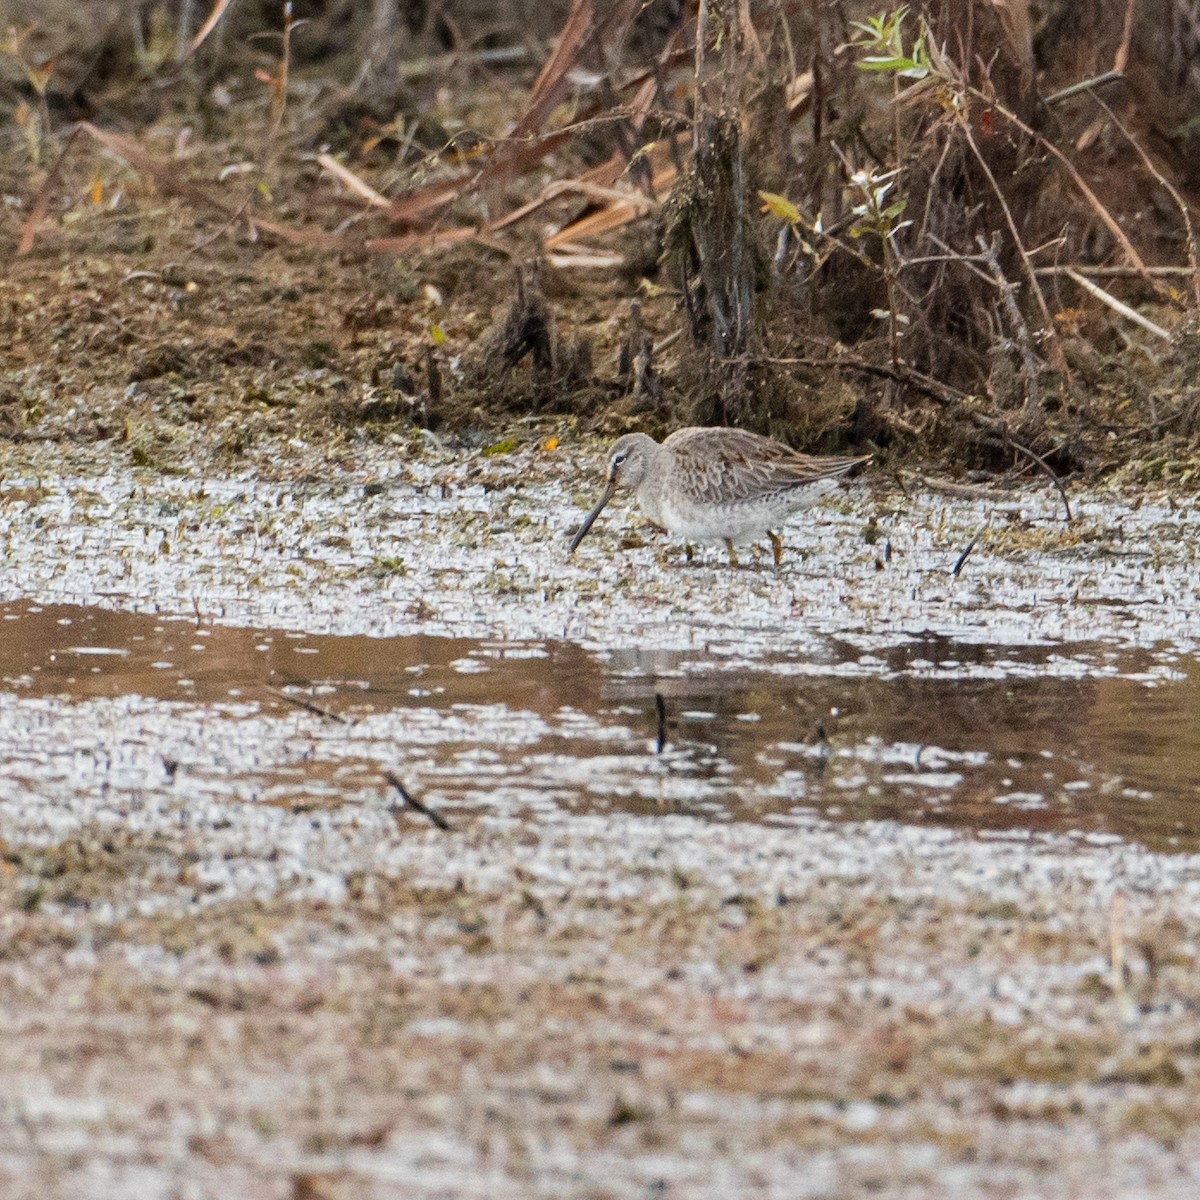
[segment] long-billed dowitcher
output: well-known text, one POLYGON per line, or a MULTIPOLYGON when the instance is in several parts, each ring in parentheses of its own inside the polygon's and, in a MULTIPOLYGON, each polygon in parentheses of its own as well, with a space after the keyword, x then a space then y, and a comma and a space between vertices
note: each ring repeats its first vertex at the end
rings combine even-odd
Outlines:
POLYGON ((660 444, 644 433, 629 433, 616 440, 609 452, 607 481, 603 494, 574 537, 568 552, 572 554, 618 489, 633 490, 643 513, 656 525, 689 540, 726 543, 732 565, 738 565, 734 545, 769 537, 776 566, 782 559, 782 525, 792 513, 807 506, 832 489, 836 479, 871 457, 816 457, 799 454, 778 441, 738 429, 690 427, 675 431, 660 444))

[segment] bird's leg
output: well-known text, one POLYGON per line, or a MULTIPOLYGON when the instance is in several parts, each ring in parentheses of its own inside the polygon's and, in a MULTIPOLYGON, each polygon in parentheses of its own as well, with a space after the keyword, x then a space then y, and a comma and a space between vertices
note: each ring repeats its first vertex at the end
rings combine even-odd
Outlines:
POLYGON ((734 545, 731 539, 726 538, 725 542, 729 556, 730 565, 736 568, 739 564, 734 545))
POLYGON ((775 567, 781 566, 783 547, 783 540, 781 535, 767 530, 771 546, 775 567))
POLYGON ((694 552, 693 546, 689 541, 685 545, 685 560, 689 565, 693 562, 694 552))

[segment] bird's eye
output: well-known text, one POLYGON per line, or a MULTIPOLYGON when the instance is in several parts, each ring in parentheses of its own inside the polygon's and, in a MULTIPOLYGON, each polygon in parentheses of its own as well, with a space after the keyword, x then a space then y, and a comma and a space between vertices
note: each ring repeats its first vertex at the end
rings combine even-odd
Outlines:
POLYGON ((626 460, 626 455, 622 453, 613 456, 612 462, 614 466, 618 466, 626 460))

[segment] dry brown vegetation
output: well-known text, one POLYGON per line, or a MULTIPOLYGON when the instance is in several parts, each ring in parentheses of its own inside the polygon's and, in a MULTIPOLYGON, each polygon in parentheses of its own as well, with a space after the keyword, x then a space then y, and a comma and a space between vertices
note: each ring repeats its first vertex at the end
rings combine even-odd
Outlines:
POLYGON ((866 445, 896 459, 941 456, 989 473, 1132 469, 1144 474, 1182 475, 1200 429, 1193 313, 1200 292, 1195 231, 1195 0, 1089 0, 1032 7, 1026 0, 918 3, 882 12, 850 0, 635 0, 492 4, 406 0, 58 5, 11 2, 1 72, 5 146, 3 235, 20 255, 5 285, 6 423, 11 436, 63 435, 54 397, 84 395, 88 421, 73 436, 106 436, 128 418, 126 387, 142 384, 137 419, 150 429, 179 400, 201 428, 225 394, 223 444, 235 452, 258 436, 262 408, 289 410, 287 423, 393 423, 483 428, 539 412, 574 414, 596 429, 736 422, 821 450, 866 445), (56 377, 50 394, 28 395, 31 364, 56 377))

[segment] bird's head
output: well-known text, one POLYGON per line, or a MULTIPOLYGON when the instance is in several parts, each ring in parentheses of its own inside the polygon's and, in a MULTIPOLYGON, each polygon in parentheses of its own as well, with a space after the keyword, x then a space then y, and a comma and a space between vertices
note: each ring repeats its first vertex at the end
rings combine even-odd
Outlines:
POLYGON ((608 469, 605 489, 596 505, 586 518, 573 538, 568 554, 573 553, 617 490, 636 490, 644 481, 653 451, 657 448, 657 443, 645 433, 629 433, 618 439, 610 448, 608 455, 608 469))
POLYGON ((615 490, 636 490, 644 480, 652 450, 657 448, 657 444, 645 433, 631 433, 622 436, 611 446, 608 456, 607 484, 615 490))

